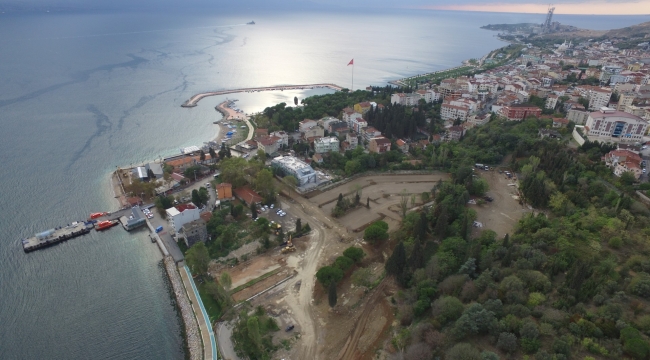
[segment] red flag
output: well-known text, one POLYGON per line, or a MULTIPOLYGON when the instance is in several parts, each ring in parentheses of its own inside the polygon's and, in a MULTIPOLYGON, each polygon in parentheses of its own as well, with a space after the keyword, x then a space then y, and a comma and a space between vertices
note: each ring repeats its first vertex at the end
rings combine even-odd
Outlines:
POLYGON ((352 59, 347 65, 347 66, 352 65, 354 65, 354 59, 352 59))

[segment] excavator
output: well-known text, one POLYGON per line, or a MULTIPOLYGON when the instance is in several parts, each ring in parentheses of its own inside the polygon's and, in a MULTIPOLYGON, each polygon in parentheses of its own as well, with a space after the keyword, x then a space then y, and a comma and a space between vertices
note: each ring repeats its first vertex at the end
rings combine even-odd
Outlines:
POLYGON ((296 249, 292 242, 291 235, 289 235, 289 238, 286 244, 286 247, 282 248, 281 253, 284 254, 297 251, 296 250, 296 249))

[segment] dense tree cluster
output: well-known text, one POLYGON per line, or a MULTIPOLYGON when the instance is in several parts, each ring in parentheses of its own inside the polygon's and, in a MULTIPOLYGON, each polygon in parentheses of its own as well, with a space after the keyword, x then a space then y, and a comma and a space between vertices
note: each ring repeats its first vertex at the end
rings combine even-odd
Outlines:
POLYGON ((537 130, 545 121, 530 119, 517 124, 510 124, 495 120, 480 129, 470 131, 461 143, 440 145, 426 150, 433 163, 452 171, 452 180, 438 184, 430 191, 435 205, 427 211, 407 214, 400 229, 390 236, 398 243, 386 263, 386 272, 394 277, 405 290, 395 296, 401 330, 397 329, 393 342, 406 350, 425 348, 431 356, 449 359, 481 359, 518 358, 533 355, 535 359, 567 359, 572 356, 582 358, 585 354, 596 357, 647 359, 650 355, 650 316, 647 299, 650 295, 650 243, 646 240, 650 234, 650 211, 634 199, 634 186, 614 176, 599 160, 612 147, 588 142, 581 148, 572 150, 556 140, 539 139, 537 130), (474 215, 466 205, 471 193, 481 193, 483 185, 472 175, 471 162, 498 163, 509 154, 513 154, 510 166, 518 175, 524 200, 540 210, 523 216, 510 235, 497 234, 489 229, 472 238, 471 231, 474 215), (501 354, 484 351, 486 341, 501 354))

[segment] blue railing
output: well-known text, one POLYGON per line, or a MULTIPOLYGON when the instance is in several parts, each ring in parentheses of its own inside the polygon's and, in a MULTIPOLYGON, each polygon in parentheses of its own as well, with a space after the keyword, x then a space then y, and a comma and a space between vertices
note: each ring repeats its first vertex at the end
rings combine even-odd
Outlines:
POLYGON ((204 318, 210 339, 212 351, 212 359, 217 360, 218 358, 217 347, 215 338, 210 321, 210 319, 205 309, 199 293, 194 282, 192 277, 191 272, 187 265, 183 266, 187 274, 193 290, 197 299, 199 305, 204 318))

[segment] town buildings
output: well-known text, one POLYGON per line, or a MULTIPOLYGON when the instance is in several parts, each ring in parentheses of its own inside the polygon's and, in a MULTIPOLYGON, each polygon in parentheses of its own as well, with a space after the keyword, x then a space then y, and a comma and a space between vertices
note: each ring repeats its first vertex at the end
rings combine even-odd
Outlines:
POLYGON ((636 179, 639 179, 642 173, 641 163, 642 159, 639 154, 630 150, 625 150, 617 149, 606 154, 604 158, 606 165, 612 168, 614 174, 619 177, 626 172, 630 172, 634 175, 636 179))
POLYGON ((500 115, 508 120, 515 121, 520 121, 530 116, 540 117, 542 110, 538 107, 528 104, 515 104, 511 105, 502 107, 499 111, 499 115, 500 115))

